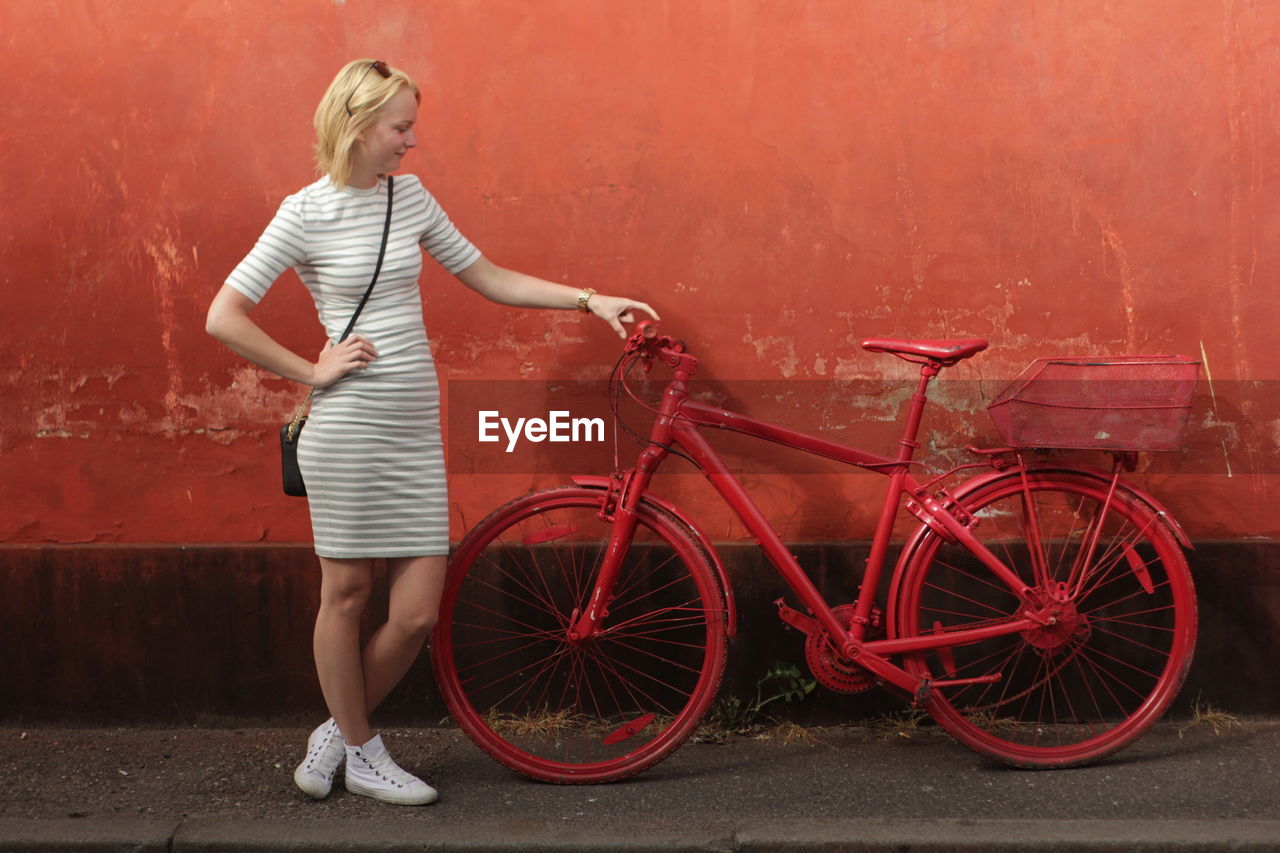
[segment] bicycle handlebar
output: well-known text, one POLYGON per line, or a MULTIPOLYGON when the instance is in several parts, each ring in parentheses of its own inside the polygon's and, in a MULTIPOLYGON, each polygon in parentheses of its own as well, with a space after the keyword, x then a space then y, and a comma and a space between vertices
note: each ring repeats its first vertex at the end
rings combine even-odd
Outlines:
POLYGON ((624 355, 635 353, 645 361, 644 367, 646 371, 650 368, 652 361, 656 358, 671 368, 691 375, 698 365, 698 359, 689 353, 684 342, 676 338, 658 333, 658 321, 646 320, 639 323, 636 330, 627 341, 624 350, 624 355))

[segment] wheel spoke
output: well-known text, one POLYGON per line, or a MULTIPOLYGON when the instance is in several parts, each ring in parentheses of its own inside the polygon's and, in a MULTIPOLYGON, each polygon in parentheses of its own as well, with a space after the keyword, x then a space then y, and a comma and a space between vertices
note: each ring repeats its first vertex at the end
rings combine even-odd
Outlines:
MULTIPOLYGON (((543 636, 554 636, 557 628, 562 632, 568 625, 558 625, 551 628, 544 628, 536 626, 514 617, 507 612, 497 610, 491 607, 477 603, 473 601, 467 601, 468 605, 476 610, 490 615, 500 620, 507 622, 524 629, 527 633, 543 636)), ((479 628, 479 625, 471 625, 466 627, 479 628)), ((481 630, 488 629, 485 625, 481 630)))
POLYGON ((527 592, 533 598, 523 598, 513 594, 505 588, 479 575, 475 576, 475 581, 479 584, 502 594, 517 603, 524 604, 559 619, 560 614, 551 598, 543 598, 534 590, 509 571, 487 556, 482 555, 493 569, 513 584, 527 592))
MULTIPOLYGON (((458 669, 459 675, 466 675, 474 670, 482 670, 486 668, 493 668, 512 655, 520 655, 528 650, 545 642, 543 639, 535 638, 514 647, 509 640, 503 642, 506 650, 499 654, 491 655, 474 661, 458 669)), ((467 644, 473 647, 479 644, 467 644)))
POLYGON ((513 678, 518 679, 518 683, 506 693, 490 701, 491 707, 496 708, 513 707, 518 708, 526 706, 524 699, 539 681, 542 674, 557 665, 558 661, 569 651, 563 647, 554 653, 543 658, 533 677, 528 677, 520 672, 506 672, 486 684, 473 686, 472 691, 477 694, 487 694, 490 688, 513 678), (508 701, 519 692, 521 698, 514 702, 508 701))

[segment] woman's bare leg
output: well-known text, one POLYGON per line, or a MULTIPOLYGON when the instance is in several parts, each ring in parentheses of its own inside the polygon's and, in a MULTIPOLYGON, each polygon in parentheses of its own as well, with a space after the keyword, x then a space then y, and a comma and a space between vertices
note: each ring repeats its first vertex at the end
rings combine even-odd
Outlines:
POLYGON ((329 710, 348 744, 365 744, 372 736, 369 728, 365 678, 360 649, 360 620, 373 586, 373 559, 333 559, 321 557, 322 580, 320 605, 313 637, 313 648, 320 685, 329 710))
POLYGON ((392 558, 388 560, 389 595, 388 621, 375 632, 366 645, 363 654, 363 669, 365 708, 370 712, 387 696, 403 677, 419 654, 426 639, 436 624, 448 560, 442 555, 407 558, 392 558))

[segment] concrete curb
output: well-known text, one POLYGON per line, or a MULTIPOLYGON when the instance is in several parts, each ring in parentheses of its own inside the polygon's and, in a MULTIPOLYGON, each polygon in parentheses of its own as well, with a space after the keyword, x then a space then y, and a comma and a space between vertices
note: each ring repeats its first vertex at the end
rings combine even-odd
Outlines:
POLYGON ((696 825, 649 822, 616 822, 593 825, 520 820, 490 822, 387 819, 378 821, 323 820, 315 821, 149 820, 0 819, 0 850, 60 853, 107 853, 165 851, 180 853, 343 851, 464 851, 472 853, 545 853, 556 851, 658 851, 676 853, 684 851, 866 853, 927 850, 942 853, 1037 850, 1141 853, 1280 850, 1280 820, 1062 820, 777 820, 705 823, 696 825))
POLYGON ((315 821, 297 824, 256 822, 249 825, 228 821, 191 821, 183 824, 174 835, 173 853, 223 853, 227 851, 259 851, 263 853, 303 853, 307 851, 359 851, 365 853, 399 853, 403 851, 464 851, 468 853, 552 853, 556 851, 595 851, 684 853, 688 851, 732 851, 733 825, 726 823, 698 826, 667 824, 597 824, 518 820, 482 823, 462 820, 394 820, 384 821, 315 821))
POLYGON ((86 853, 132 851, 139 853, 165 853, 182 824, 178 821, 137 819, 99 820, 55 819, 51 820, 0 818, 0 850, 17 853, 36 851, 43 853, 86 853))
POLYGON ((927 850, 941 853, 978 853, 982 851, 1013 851, 1038 850, 1131 853, 1162 853, 1166 851, 1275 851, 1280 849, 1280 821, 1223 821, 1063 820, 953 820, 829 820, 745 822, 736 829, 734 851, 849 853, 927 850))

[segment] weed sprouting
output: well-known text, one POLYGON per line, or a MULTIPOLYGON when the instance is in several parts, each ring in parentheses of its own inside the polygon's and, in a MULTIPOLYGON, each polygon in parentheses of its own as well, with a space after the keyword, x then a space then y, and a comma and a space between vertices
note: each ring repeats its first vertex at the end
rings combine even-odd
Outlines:
MULTIPOLYGON (((764 708, 777 701, 794 702, 802 701, 817 687, 817 681, 808 677, 794 664, 778 661, 756 683, 755 700, 748 702, 737 696, 724 697, 717 702, 698 737, 702 741, 724 742, 730 734, 756 735, 765 729, 765 720, 773 720, 762 712, 764 708), (766 694, 766 685, 771 692, 766 694)), ((788 742, 798 736, 792 735, 788 742)))

